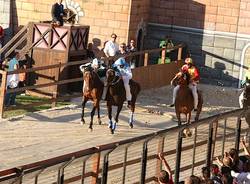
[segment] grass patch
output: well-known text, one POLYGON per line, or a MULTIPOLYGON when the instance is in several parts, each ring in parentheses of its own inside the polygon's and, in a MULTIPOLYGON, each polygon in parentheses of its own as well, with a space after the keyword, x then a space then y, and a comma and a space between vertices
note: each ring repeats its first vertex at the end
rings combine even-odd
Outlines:
MULTIPOLYGON (((23 106, 26 105, 36 103, 45 102, 49 99, 45 98, 38 97, 25 95, 26 96, 18 95, 17 94, 16 101, 16 107, 13 109, 8 110, 4 111, 4 113, 3 117, 5 118, 9 118, 25 114, 29 112, 34 112, 49 109, 51 108, 51 102, 41 105, 37 106, 33 106, 25 107, 23 106)), ((57 103, 56 107, 67 106, 65 105, 70 105, 71 103, 67 101, 63 102, 57 102, 57 103)))

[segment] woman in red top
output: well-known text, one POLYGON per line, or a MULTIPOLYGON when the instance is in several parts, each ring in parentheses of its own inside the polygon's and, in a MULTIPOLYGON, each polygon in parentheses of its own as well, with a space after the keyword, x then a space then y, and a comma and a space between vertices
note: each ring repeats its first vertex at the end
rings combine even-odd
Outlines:
POLYGON ((0 48, 2 48, 3 44, 4 32, 4 28, 3 30, 2 26, 0 26, 0 48))

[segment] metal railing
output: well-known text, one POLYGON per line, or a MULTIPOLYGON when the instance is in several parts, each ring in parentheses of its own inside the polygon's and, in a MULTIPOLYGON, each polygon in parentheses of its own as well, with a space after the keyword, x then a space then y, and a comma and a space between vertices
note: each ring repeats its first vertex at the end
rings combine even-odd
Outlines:
POLYGON ((161 168, 161 163, 157 156, 157 152, 162 152, 168 157, 167 159, 175 174, 174 177, 175 184, 189 175, 196 174, 201 166, 209 166, 214 160, 216 156, 223 154, 223 152, 232 147, 239 150, 240 137, 250 131, 249 125, 244 121, 243 116, 247 111, 243 109, 237 109, 235 110, 219 114, 193 122, 189 125, 182 125, 158 131, 152 133, 137 137, 94 147, 41 161, 0 171, 0 182, 17 183, 61 183, 73 183, 77 181, 80 183, 100 183, 104 184, 109 183, 139 183, 143 184, 148 182, 157 181, 157 175, 161 168), (182 132, 184 128, 194 129, 192 138, 182 138, 182 132))

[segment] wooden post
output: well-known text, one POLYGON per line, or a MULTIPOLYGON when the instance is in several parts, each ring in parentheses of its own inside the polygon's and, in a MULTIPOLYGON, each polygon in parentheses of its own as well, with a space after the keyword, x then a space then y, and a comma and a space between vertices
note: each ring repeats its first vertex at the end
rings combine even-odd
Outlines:
POLYGON ((99 153, 97 153, 93 155, 92 162, 93 160, 92 166, 92 170, 94 174, 94 176, 92 176, 91 184, 97 184, 98 180, 99 169, 100 165, 100 158, 101 154, 99 153))
POLYGON ((2 77, 2 81, 0 91, 0 118, 3 118, 4 108, 4 102, 6 91, 7 75, 7 71, 1 71, 2 77))
POLYGON ((217 119, 214 123, 213 121, 213 129, 214 131, 212 141, 212 146, 211 159, 211 163, 213 160, 215 149, 216 141, 218 126, 218 121, 217 119))
POLYGON ((166 55, 166 48, 164 48, 166 47, 162 48, 162 53, 161 57, 162 55, 161 60, 161 64, 164 64, 165 63, 166 55))
POLYGON ((144 66, 147 66, 148 64, 148 53, 145 53, 144 58, 144 66))
MULTIPOLYGON (((58 85, 59 84, 55 85, 55 90, 54 90, 52 98, 56 100, 52 102, 52 108, 55 107, 56 107, 57 100, 58 94, 58 85)), ((56 70, 55 77, 55 82, 58 82, 60 78, 61 67, 61 63, 60 61, 58 69, 56 70)))
MULTIPOLYGON (((158 152, 156 153, 162 153, 164 150, 164 143, 165 137, 160 137, 158 141, 158 152)), ((162 167, 162 161, 160 159, 157 159, 156 167, 156 171, 155 176, 159 176, 158 175, 162 167)), ((158 154, 157 157, 158 158, 158 154)))
POLYGON ((178 58, 177 58, 179 62, 181 60, 182 56, 182 48, 181 46, 178 50, 178 58))

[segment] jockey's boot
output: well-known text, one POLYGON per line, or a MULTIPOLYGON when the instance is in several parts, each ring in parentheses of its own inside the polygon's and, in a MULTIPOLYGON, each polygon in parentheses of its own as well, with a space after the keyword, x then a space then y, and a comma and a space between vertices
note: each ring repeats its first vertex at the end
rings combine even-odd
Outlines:
POLYGON ((174 107, 174 104, 170 104, 169 107, 174 107))

